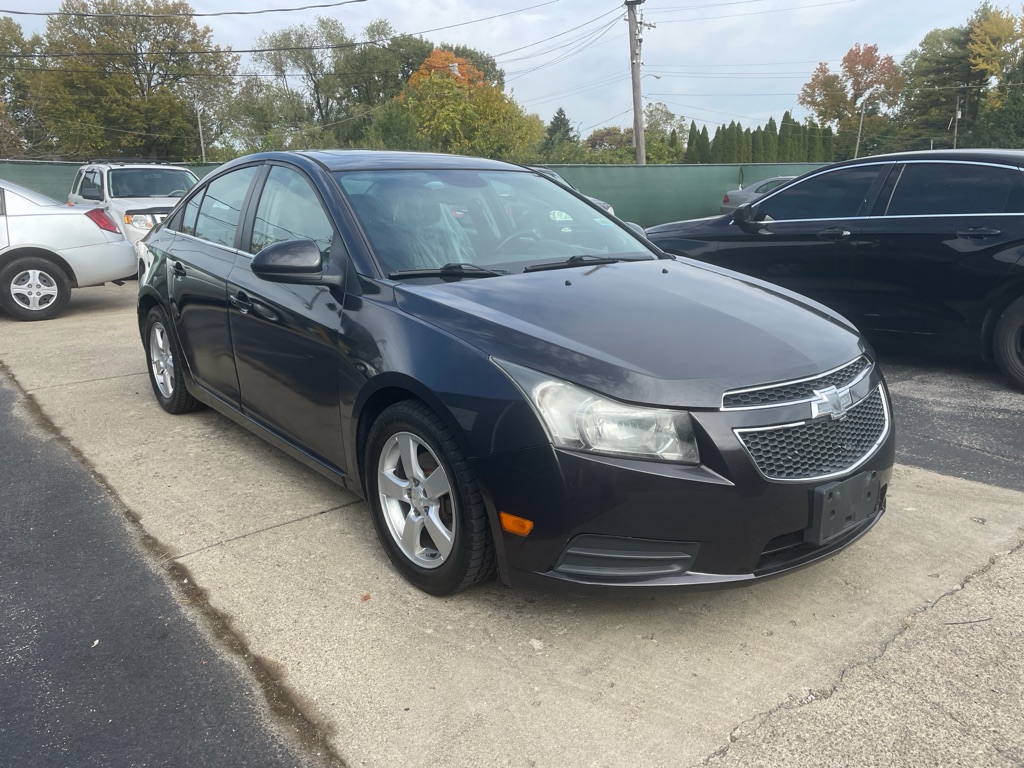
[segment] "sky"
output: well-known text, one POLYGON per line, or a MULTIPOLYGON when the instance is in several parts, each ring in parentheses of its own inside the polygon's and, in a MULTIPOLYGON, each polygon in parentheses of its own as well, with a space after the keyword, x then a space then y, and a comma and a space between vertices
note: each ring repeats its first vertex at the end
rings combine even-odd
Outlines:
MULTIPOLYGON (((789 110, 800 120, 806 115, 796 96, 821 60, 837 71, 842 57, 855 44, 878 44, 880 52, 901 60, 931 29, 964 25, 982 0, 646 0, 639 7, 645 25, 642 48, 642 102, 663 102, 672 112, 713 132, 718 124, 736 121, 753 128, 789 110)), ((251 48, 262 33, 315 20, 316 15, 336 17, 357 40, 368 23, 383 17, 400 33, 420 34, 433 42, 463 43, 493 55, 506 74, 506 89, 526 111, 538 114, 547 123, 560 106, 583 137, 600 126, 632 126, 628 28, 622 0, 365 0, 343 4, 326 0, 190 0, 196 13, 292 9, 255 15, 199 17, 196 21, 211 28, 215 44, 240 49, 251 48)), ((0 16, 15 10, 38 12, 58 10, 60 0, 0 0, 0 16)), ((27 33, 45 29, 43 17, 11 14, 27 33)))

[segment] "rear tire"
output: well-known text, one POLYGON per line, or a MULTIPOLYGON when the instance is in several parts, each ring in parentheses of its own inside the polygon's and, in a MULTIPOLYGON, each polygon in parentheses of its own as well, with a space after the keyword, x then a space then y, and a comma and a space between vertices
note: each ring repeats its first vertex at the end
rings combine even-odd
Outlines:
POLYGON ((47 259, 39 257, 25 257, 13 261, 0 271, 0 307, 17 320, 27 321, 48 320, 58 315, 64 308, 70 297, 70 285, 67 277, 61 268, 47 259))
POLYGON ((494 548, 485 505, 468 461, 447 426, 429 407, 419 401, 407 400, 395 404, 382 411, 368 435, 365 465, 367 496, 378 538, 393 564, 410 583, 429 594, 448 595, 466 589, 491 577, 495 570, 494 548))
POLYGON ((993 353, 997 364, 1002 373, 1018 388, 1024 390, 1024 295, 1010 304, 1001 315, 995 328, 993 353))
POLYGON ((157 306, 151 309, 147 315, 144 336, 144 343, 151 385, 156 398, 164 410, 175 415, 194 411, 202 407, 201 403, 190 394, 185 387, 182 354, 163 309, 157 306))

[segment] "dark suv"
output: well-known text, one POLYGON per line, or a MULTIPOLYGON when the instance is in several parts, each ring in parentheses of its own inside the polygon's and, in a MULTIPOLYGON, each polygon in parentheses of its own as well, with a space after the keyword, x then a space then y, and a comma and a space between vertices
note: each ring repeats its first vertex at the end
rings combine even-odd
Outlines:
POLYGON ((870 337, 896 334, 918 340, 937 339, 944 345, 965 346, 992 360, 1018 388, 1024 385, 1024 152, 991 150, 961 150, 901 153, 853 160, 816 170, 777 191, 726 216, 660 225, 646 230, 651 241, 668 252, 707 261, 771 281, 815 299, 841 312, 870 337))

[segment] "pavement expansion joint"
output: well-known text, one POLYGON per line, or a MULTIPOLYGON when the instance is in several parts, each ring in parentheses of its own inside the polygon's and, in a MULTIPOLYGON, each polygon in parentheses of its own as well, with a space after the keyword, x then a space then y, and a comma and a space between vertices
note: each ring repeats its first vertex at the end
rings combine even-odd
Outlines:
POLYGON ((362 502, 362 499, 355 499, 349 502, 268 526, 243 533, 236 536, 220 540, 196 549, 177 555, 168 555, 158 561, 159 566, 171 560, 180 562, 187 558, 205 551, 237 541, 246 539, 280 528, 303 522, 329 513, 339 511, 362 502))
POLYGON ((22 390, 29 394, 36 392, 63 388, 71 386, 76 386, 107 381, 111 381, 141 376, 147 376, 146 371, 140 372, 132 372, 110 376, 76 380, 72 382, 62 382, 54 384, 36 386, 29 390, 22 390))

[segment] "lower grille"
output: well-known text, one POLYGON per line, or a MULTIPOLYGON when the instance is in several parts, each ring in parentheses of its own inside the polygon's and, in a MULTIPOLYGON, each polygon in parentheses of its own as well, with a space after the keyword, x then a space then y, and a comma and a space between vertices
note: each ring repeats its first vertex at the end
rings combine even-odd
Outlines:
POLYGON ((679 575, 689 570, 697 555, 699 544, 693 543, 626 538, 602 535, 582 534, 574 538, 565 549, 553 571, 573 577, 596 581, 619 582, 646 580, 679 575))
POLYGON ((823 478, 849 471, 863 462, 881 442, 889 428, 889 416, 880 386, 848 411, 842 420, 819 420, 793 425, 751 430, 737 430, 737 435, 758 468, 770 480, 802 480, 823 478))

